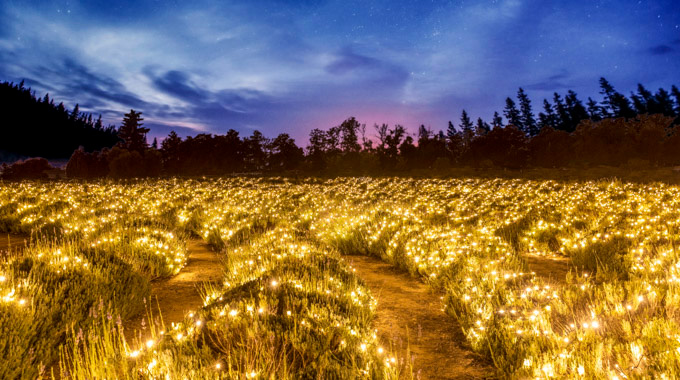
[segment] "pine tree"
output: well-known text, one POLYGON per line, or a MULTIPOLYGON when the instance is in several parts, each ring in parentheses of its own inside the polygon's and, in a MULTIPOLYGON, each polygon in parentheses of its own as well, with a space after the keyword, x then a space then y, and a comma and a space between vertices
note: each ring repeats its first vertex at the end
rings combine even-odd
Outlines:
POLYGON ((158 148, 158 144, 157 139, 158 138, 154 137, 151 147, 152 149, 157 150, 158 148))
POLYGON ((103 125, 102 118, 101 114, 100 114, 94 124, 94 128, 99 130, 103 129, 103 125))
POLYGON ((615 96, 616 92, 613 86, 602 76, 599 81, 600 87, 601 89, 599 93, 603 95, 604 99, 602 103, 611 110, 613 110, 613 106, 612 102, 615 96))
POLYGON ((555 91, 553 98, 553 103, 555 104, 556 118, 556 129, 565 131, 569 129, 569 126, 571 122, 569 114, 560 95, 555 91))
POLYGON ((448 125, 446 135, 449 140, 453 137, 458 133, 454 125, 450 120, 448 123, 448 125))
POLYGON ((502 117, 501 117, 497 111, 495 111, 493 117, 492 122, 492 126, 495 128, 501 128, 504 126, 502 117))
POLYGON ((477 120, 475 128, 475 132, 477 136, 483 136, 490 132, 490 128, 489 124, 484 121, 480 116, 477 120))
POLYGON ((570 121, 569 125, 568 132, 572 132, 574 130, 581 120, 589 119, 589 116, 587 112, 580 99, 578 99, 577 95, 573 90, 569 90, 565 98, 566 106, 570 121))
POLYGON ((73 121, 77 120, 78 118, 80 113, 79 108, 79 104, 76 104, 70 115, 70 120, 73 121))
POLYGON ((6 160, 16 156, 23 157, 33 157, 37 156, 53 159, 69 158, 78 147, 82 146, 86 152, 113 146, 118 142, 117 133, 112 129, 97 128, 92 120, 92 115, 80 112, 79 106, 69 110, 60 103, 56 105, 48 93, 38 97, 32 89, 28 88, 20 89, 20 85, 7 82, 0 82, 0 112, 4 115, 0 124, 8 127, 3 129, 3 134, 0 140, 0 151, 6 160))
POLYGON ((504 114, 508 124, 513 125, 517 127, 521 130, 523 129, 519 111, 516 107, 515 103, 509 96, 506 100, 506 105, 504 110, 504 114))
POLYGON ((473 124, 466 111, 463 109, 461 116, 461 121, 460 128, 462 131, 464 145, 468 147, 474 136, 473 124))
POLYGON ((142 152, 149 146, 146 140, 146 134, 150 130, 147 128, 142 128, 143 123, 140 122, 144 120, 141 116, 142 112, 137 112, 131 109, 130 112, 124 115, 123 122, 119 130, 119 136, 123 141, 123 145, 126 149, 142 152))
POLYGON ((418 132, 418 144, 420 145, 426 143, 432 137, 433 133, 432 131, 423 124, 422 123, 419 127, 418 132))
POLYGON ((468 132, 472 132, 473 123, 471 121, 466 111, 464 110, 463 109, 461 116, 461 122, 460 127, 461 129, 464 133, 468 132))
POLYGON ((556 115, 550 102, 546 98, 543 101, 543 113, 540 114, 543 115, 543 119, 540 124, 542 128, 545 127, 556 128, 556 115))
POLYGON ((608 109, 614 117, 620 117, 629 118, 635 116, 635 112, 632 108, 629 100, 623 95, 617 92, 611 84, 602 76, 600 80, 601 93, 604 97, 603 103, 608 109))
POLYGON ((451 121, 449 121, 447 130, 446 135, 446 146, 452 159, 456 160, 462 153, 464 143, 462 134, 459 132, 451 121))
POLYGON ((554 112, 551 106, 545 98, 543 104, 544 111, 547 113, 539 112, 538 117, 538 124, 540 129, 547 128, 554 128, 553 124, 554 122, 554 112))
POLYGON ((638 92, 637 95, 633 95, 631 98, 633 99, 633 104, 638 114, 651 113, 658 113, 657 110, 658 109, 654 95, 641 84, 638 84, 637 88, 638 92))
POLYGON ((646 103, 642 97, 632 92, 630 97, 634 108, 638 114, 644 114, 648 113, 646 105, 646 103))
POLYGON ((589 115, 589 118, 594 121, 598 121, 602 120, 603 116, 601 110, 601 108, 596 101, 589 97, 587 103, 587 111, 589 115))
POLYGON ((177 174, 181 162, 180 151, 182 140, 175 131, 171 131, 168 136, 161 143, 161 147, 160 149, 163 163, 166 169, 172 174, 177 174))
POLYGON ((671 117, 675 115, 673 101, 669 93, 664 89, 660 88, 653 98, 654 107, 649 113, 659 113, 671 117), (653 110, 655 112, 651 112, 653 110))
POLYGON ((532 112, 531 102, 529 98, 522 88, 520 87, 518 91, 517 96, 519 102, 520 108, 520 118, 522 123, 523 131, 530 136, 534 136, 538 133, 538 129, 533 111, 532 112))
POLYGON ((680 91, 676 85, 672 85, 671 93, 675 99, 675 110, 676 116, 680 117, 680 91))
POLYGON ((548 118, 543 112, 539 112, 538 115, 538 125, 540 129, 542 129, 548 127, 549 127, 549 123, 548 118))

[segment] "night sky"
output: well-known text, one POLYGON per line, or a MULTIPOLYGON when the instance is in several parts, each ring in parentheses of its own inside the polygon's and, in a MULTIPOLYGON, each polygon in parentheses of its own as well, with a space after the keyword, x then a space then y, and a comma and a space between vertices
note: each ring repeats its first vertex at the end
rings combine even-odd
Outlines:
POLYGON ((584 101, 589 96, 599 99, 598 78, 603 75, 627 96, 639 81, 652 90, 680 83, 680 1, 506 0, 484 1, 322 0, 288 1, 269 0, 203 1, 97 1, 1 0, 0 5, 0 80, 17 82, 23 79, 42 96, 46 91, 70 107, 79 102, 81 110, 103 114, 105 121, 119 125, 123 112, 132 108, 142 111, 155 136, 165 136, 172 128, 182 135, 204 132, 222 133, 232 127, 247 136, 256 128, 271 136, 286 131, 304 145, 310 128, 328 128, 353 115, 364 123, 401 123, 413 131, 421 123, 438 130, 445 129, 448 119, 458 121, 463 107, 476 119, 479 115, 489 121, 494 110, 502 111, 505 98, 523 87, 534 101, 534 112, 540 111, 542 98, 573 88, 584 101))

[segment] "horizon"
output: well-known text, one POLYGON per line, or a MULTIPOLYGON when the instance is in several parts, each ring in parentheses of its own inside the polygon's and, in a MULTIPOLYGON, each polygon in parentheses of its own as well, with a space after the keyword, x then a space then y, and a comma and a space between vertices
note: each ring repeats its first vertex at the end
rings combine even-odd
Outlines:
POLYGON ((680 5, 671 1, 642 2, 582 1, 569 3, 507 0, 469 4, 462 2, 367 2, 350 5, 336 1, 268 1, 252 5, 242 1, 218 5, 205 2, 191 6, 173 4, 158 8, 154 2, 99 3, 95 2, 5 2, 0 8, 0 80, 24 82, 39 94, 47 93, 70 108, 79 103, 81 111, 103 115, 105 123, 117 125, 130 107, 143 112, 150 140, 175 130, 181 137, 201 133, 223 134, 232 127, 246 137, 256 128, 269 137, 286 132, 303 146, 312 128, 330 129, 352 115, 370 128, 374 123, 403 124, 413 133, 421 123, 436 131, 445 129, 449 119, 457 125, 462 109, 489 122, 494 111, 502 111, 505 98, 524 88, 539 111, 542 99, 573 89, 583 101, 589 97, 599 100, 598 80, 602 75, 626 96, 640 83, 652 91, 680 83, 680 5))

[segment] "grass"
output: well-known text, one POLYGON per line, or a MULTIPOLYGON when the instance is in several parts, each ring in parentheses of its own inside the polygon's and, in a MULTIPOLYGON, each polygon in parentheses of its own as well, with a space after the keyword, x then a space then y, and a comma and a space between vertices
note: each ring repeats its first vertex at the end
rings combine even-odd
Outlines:
POLYGON ((680 251, 680 187, 660 183, 590 182, 502 179, 443 179, 349 178, 297 181, 236 178, 232 179, 72 183, 68 182, 7 184, 0 185, 0 232, 19 232, 31 235, 29 248, 0 262, 0 345, 2 378, 46 378, 60 362, 63 378, 254 378, 373 378, 414 377, 412 371, 401 369, 387 348, 380 347, 371 324, 376 309, 369 290, 339 260, 340 254, 370 254, 409 271, 445 293, 444 309, 463 329, 468 347, 488 358, 502 378, 672 378, 680 376, 680 251), (176 324, 154 326, 153 342, 125 342, 118 319, 140 312, 152 279, 176 275, 185 263, 187 236, 201 236, 225 256, 224 281, 205 289, 204 306, 176 324), (559 255, 570 259, 572 271, 564 278, 549 282, 531 272, 523 257, 559 255))

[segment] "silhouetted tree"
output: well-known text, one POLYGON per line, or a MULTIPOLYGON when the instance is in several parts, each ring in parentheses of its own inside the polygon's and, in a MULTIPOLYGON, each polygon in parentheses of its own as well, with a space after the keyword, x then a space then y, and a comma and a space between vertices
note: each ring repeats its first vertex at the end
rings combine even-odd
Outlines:
POLYGON ((576 93, 570 90, 569 90, 565 98, 565 102, 566 110, 569 116, 569 122, 565 128, 568 132, 572 132, 576 127, 581 120, 589 119, 589 116, 585 108, 582 103, 578 98, 576 93))
POLYGON ((325 162, 324 157, 326 150, 326 132, 320 129, 316 128, 310 132, 309 143, 307 147, 307 156, 314 170, 321 170, 325 168, 325 162))
POLYGON ((451 139, 452 137, 458 133, 452 121, 448 121, 447 132, 446 131, 447 139, 451 139))
POLYGON ((341 135, 341 139, 340 146, 342 151, 346 153, 353 153, 358 152, 361 148, 358 142, 358 137, 357 133, 362 125, 353 117, 351 117, 343 122, 339 127, 341 135))
POLYGON ((104 177, 109 174, 109 166, 106 155, 108 151, 87 153, 84 149, 80 148, 73 153, 66 166, 66 175, 70 178, 84 178, 88 179, 95 178, 104 177))
POLYGON ((673 101, 670 94, 664 89, 660 88, 654 97, 653 103, 651 103, 655 106, 648 110, 650 114, 661 114, 665 116, 672 117, 676 115, 675 113, 673 101))
POLYGON ((212 159, 217 163, 219 173, 232 173, 242 171, 244 168, 244 143, 239 136, 239 132, 233 129, 229 129, 225 135, 218 135, 214 137, 214 146, 218 156, 212 159))
POLYGON ((475 128, 475 134, 478 136, 482 136, 487 134, 490 130, 491 129, 488 123, 486 123, 480 116, 477 120, 475 128))
POLYGON ((530 136, 534 136, 538 133, 538 129, 531 105, 531 102, 529 98, 522 88, 520 87, 518 91, 517 96, 520 107, 520 115, 521 125, 517 126, 523 131, 530 136))
POLYGON ((404 157, 408 168, 430 168, 438 158, 446 158, 450 155, 447 149, 447 139, 445 134, 441 131, 438 133, 434 133, 430 128, 420 125, 418 133, 418 145, 415 153, 409 157, 404 157))
POLYGON ((79 118, 80 114, 79 108, 79 104, 76 104, 71 113, 69 118, 71 122, 75 122, 79 118))
POLYGON ((52 169, 47 160, 43 158, 31 158, 24 161, 20 160, 10 165, 3 164, 3 168, 1 178, 7 180, 40 179, 47 177, 46 171, 52 169))
POLYGON ((626 118, 633 117, 635 113, 630 104, 629 100, 624 96, 616 91, 612 85, 602 76, 600 80, 601 93, 604 98, 603 103, 610 113, 615 117, 622 117, 626 118))
POLYGON ((511 124, 503 128, 496 127, 491 130, 487 135, 479 137, 472 141, 469 148, 466 152, 464 161, 470 163, 477 165, 486 160, 490 160, 495 166, 511 168, 520 168, 525 166, 528 158, 527 141, 526 135, 516 127, 511 124))
POLYGON ((556 91, 553 95, 553 101, 555 109, 556 117, 556 129, 562 130, 569 131, 571 123, 570 116, 566 107, 560 95, 556 91))
POLYGON ((502 127, 504 126, 502 117, 497 113, 499 112, 494 112, 493 118, 492 121, 492 127, 502 127))
POLYGON ((468 145, 474 136, 473 124, 470 118, 465 110, 462 110, 459 127, 462 131, 464 143, 466 145, 468 145))
POLYGON ((399 147, 401 144, 402 140, 406 134, 406 129, 401 125, 397 124, 391 129, 385 124, 379 125, 381 126, 376 125, 377 132, 380 140, 380 144, 376 149, 381 167, 385 169, 391 169, 395 167, 397 163, 399 152, 399 147))
POLYGON ((547 127, 552 128, 556 128, 556 115, 550 102, 546 98, 543 101, 543 112, 539 113, 539 124, 540 128, 545 128, 547 127))
POLYGON ((651 113, 655 113, 649 111, 655 109, 655 101, 652 93, 645 88, 642 84, 638 84, 638 90, 637 94, 631 92, 631 98, 633 105, 635 109, 638 114, 651 113))
POLYGON ((36 96, 34 92, 29 88, 24 87, 23 83, 17 84, 3 81, 0 85, 0 112, 3 116, 0 125, 2 136, 0 140, 0 159, 15 157, 38 156, 49 158, 68 158, 81 145, 87 152, 115 145, 118 141, 117 133, 114 127, 103 127, 100 116, 98 122, 93 122, 91 114, 82 113, 78 107, 69 112, 62 103, 56 106, 53 99, 47 94, 41 98, 36 96))
POLYGON ((126 149, 143 153, 148 147, 145 134, 149 132, 149 128, 143 128, 141 121, 144 120, 141 116, 142 112, 137 112, 131 109, 130 112, 125 114, 122 124, 119 129, 118 135, 123 140, 122 147, 126 148, 126 149))
POLYGON ((269 145, 270 154, 268 167, 272 169, 289 170, 297 168, 304 158, 303 150, 296 145, 294 140, 287 133, 282 133, 270 142, 269 145))
POLYGON ((373 142, 371 139, 367 137, 366 132, 366 124, 361 124, 360 128, 359 128, 361 139, 362 142, 361 147, 364 152, 369 152, 373 150, 373 142))
POLYGON ((399 147, 399 154, 401 157, 401 161, 399 166, 398 164, 398 169, 404 170, 405 169, 412 169, 417 166, 418 156, 418 148, 414 144, 414 139, 410 136, 406 136, 405 138, 399 147))
POLYGON ((268 142, 264 136, 259 130, 255 130, 252 135, 244 140, 244 162, 246 166, 246 170, 253 171, 258 171, 264 169, 266 161, 266 154, 264 149, 268 142))
POLYGON ((531 139, 528 146, 530 158, 529 158, 531 165, 542 167, 563 167, 568 165, 571 160, 573 152, 573 142, 570 134, 561 130, 556 130, 550 127, 543 127, 539 134, 531 139))
POLYGON ((598 105, 598 102, 589 97, 587 103, 587 111, 589 115, 589 118, 594 121, 598 121, 602 119, 604 116, 602 112, 602 107, 598 105))
POLYGON ((449 120, 448 124, 446 140, 446 146, 448 150, 450 157, 453 162, 457 162, 460 158, 464 150, 464 143, 462 134, 456 129, 453 123, 449 120))
POLYGON ((182 157, 180 156, 182 139, 177 134, 175 131, 171 131, 168 136, 161 143, 161 149, 162 163, 167 173, 174 174, 179 174, 182 157))
POLYGON ((506 103, 504 111, 504 115, 508 123, 517 127, 521 130, 523 126, 521 121, 520 112, 517 108, 515 103, 510 97, 506 98, 506 103))
POLYGON ((680 91, 676 85, 673 85, 671 90, 671 94, 672 94, 675 100, 675 113, 678 118, 680 118, 680 91))

